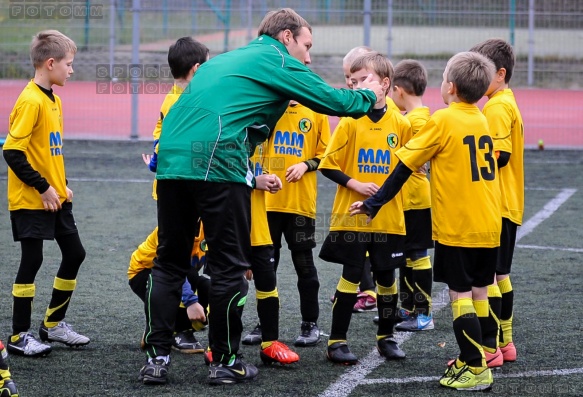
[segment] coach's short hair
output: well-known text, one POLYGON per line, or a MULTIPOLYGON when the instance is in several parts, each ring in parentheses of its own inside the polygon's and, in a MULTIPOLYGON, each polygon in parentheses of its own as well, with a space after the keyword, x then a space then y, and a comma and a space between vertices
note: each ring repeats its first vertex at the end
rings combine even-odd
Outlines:
POLYGON ((486 92, 495 74, 496 70, 493 62, 484 56, 476 52, 461 52, 451 57, 446 66, 447 73, 446 75, 447 81, 454 83, 457 90, 457 95, 462 101, 472 104, 477 102, 486 92))
POLYGON ((187 36, 178 39, 175 43, 170 46, 168 54, 168 62, 172 76, 176 79, 179 78, 185 78, 188 74, 192 67, 198 64, 202 65, 209 58, 209 49, 203 44, 187 36))
POLYGON ((506 70, 505 83, 508 84, 512 76, 515 63, 515 57, 513 49, 509 43, 502 39, 493 38, 484 41, 472 47, 469 51, 477 52, 489 58, 494 64, 497 70, 503 68, 506 70))
POLYGON ((416 60, 410 59, 406 59, 397 63, 394 69, 394 76, 392 80, 392 85, 397 86, 404 90, 408 95, 421 96, 424 94, 427 84, 428 77, 426 69, 421 63, 416 60))
POLYGON ((389 59, 383 55, 378 52, 374 51, 372 52, 366 53, 356 58, 352 63, 350 67, 350 72, 355 73, 363 69, 368 69, 374 71, 379 77, 383 78, 388 77, 391 82, 393 78, 394 72, 393 66, 389 59))
POLYGON ((275 39, 279 33, 287 29, 291 31, 294 37, 298 36, 301 32, 301 27, 306 27, 312 33, 312 29, 308 22, 291 8, 282 8, 282 9, 271 11, 267 13, 260 24, 258 31, 258 36, 267 35, 275 39))
POLYGON ((57 30, 45 30, 34 35, 30 47, 30 58, 35 69, 41 67, 45 61, 52 58, 59 62, 66 57, 67 53, 71 53, 75 54, 77 51, 77 47, 72 39, 71 39, 57 30))

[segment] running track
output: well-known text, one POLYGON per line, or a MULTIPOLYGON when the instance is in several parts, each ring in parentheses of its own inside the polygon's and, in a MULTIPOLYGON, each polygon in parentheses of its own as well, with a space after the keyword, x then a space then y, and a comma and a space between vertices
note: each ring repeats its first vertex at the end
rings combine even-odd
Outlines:
MULTIPOLYGON (((115 93, 112 86, 98 86, 96 82, 84 82, 69 81, 65 87, 56 87, 55 92, 61 97, 63 104, 65 134, 68 139, 129 139, 131 132, 131 96, 128 92, 119 94, 115 93)), ((525 142, 528 147, 535 147, 541 138, 547 147, 574 148, 583 148, 583 91, 534 89, 514 89, 515 94, 525 123, 525 142)), ((138 95, 139 118, 138 125, 139 139, 151 139, 152 130, 155 125, 164 96, 164 93, 142 93, 138 95)), ((14 103, 26 82, 22 80, 0 80, 0 89, 2 93, 2 100, 0 104, 0 137, 5 137, 7 133, 9 115, 14 103)), ((423 101, 433 111, 444 107, 438 88, 428 88, 423 101)), ((330 117, 332 130, 337 122, 337 118, 330 117)), ((125 88, 123 82, 114 89, 125 88)), ((155 84, 149 88, 157 88, 155 84)))

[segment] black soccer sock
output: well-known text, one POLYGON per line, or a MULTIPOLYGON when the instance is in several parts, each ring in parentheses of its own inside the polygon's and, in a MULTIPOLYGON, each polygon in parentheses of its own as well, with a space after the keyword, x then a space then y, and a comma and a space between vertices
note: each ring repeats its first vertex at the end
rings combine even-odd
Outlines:
POLYGON ((314 262, 311 248, 304 250, 291 250, 291 256, 298 278, 297 285, 300 301, 300 309, 302 321, 313 322, 317 322, 319 317, 319 304, 318 295, 320 285, 316 268, 314 262))
POLYGON ((16 335, 21 332, 25 332, 30 329, 33 300, 35 295, 35 284, 13 284, 13 291, 12 289, 13 300, 12 334, 16 335))
POLYGON ((480 324, 471 298, 461 298, 452 302, 453 322, 453 327, 456 340, 460 349, 460 354, 459 359, 468 365, 474 367, 486 367, 485 357, 482 346, 482 338, 480 324))
POLYGON ((399 273, 399 296, 401 303, 401 308, 411 312, 414 310, 415 306, 414 300, 413 275, 412 261, 409 259, 407 259, 407 266, 400 268, 399 273))
POLYGON ((493 285, 488 286, 488 317, 483 317, 478 314, 482 331, 482 342, 484 347, 488 349, 490 353, 494 353, 498 346, 499 328, 500 327, 499 316, 501 301, 501 296, 500 291, 497 285, 493 284, 493 285))
POLYGON ((512 327, 513 319, 513 300, 514 294, 511 282, 509 277, 508 277, 497 282, 502 296, 501 300, 500 323, 500 345, 504 346, 513 341, 512 327))
POLYGON ((49 328, 56 326, 59 322, 63 320, 65 316, 71 297, 76 287, 76 280, 66 280, 55 276, 51 300, 45 314, 44 325, 49 328))
POLYGON ((265 342, 276 341, 279 337, 279 307, 280 303, 277 288, 273 289, 275 290, 265 292, 256 288, 257 309, 259 320, 261 325, 262 337, 262 341, 265 342))
MULTIPOLYGON (((352 311, 357 299, 358 282, 352 282, 345 279, 343 274, 338 283, 335 294, 335 298, 332 310, 332 324, 329 340, 347 340, 348 327, 349 328, 352 315, 352 311)), ((358 276, 354 278, 358 280, 358 276)))
POLYGON ((392 284, 390 279, 388 280, 380 274, 377 273, 377 307, 379 318, 377 334, 379 336, 388 336, 393 334, 398 314, 397 306, 398 300, 397 282, 394 276, 394 272, 390 271, 393 273, 392 284), (381 282, 385 282, 390 285, 389 287, 380 284, 381 282))
POLYGON ((431 296, 432 286, 432 267, 429 255, 413 261, 411 264, 412 268, 412 275, 415 304, 415 312, 419 314, 425 314, 427 315, 431 313, 432 300, 431 296))

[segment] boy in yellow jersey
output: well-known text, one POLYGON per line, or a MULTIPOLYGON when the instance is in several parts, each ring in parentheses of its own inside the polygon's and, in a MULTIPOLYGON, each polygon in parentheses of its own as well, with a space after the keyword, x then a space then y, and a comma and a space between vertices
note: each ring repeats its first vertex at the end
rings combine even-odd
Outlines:
MULTIPOLYGON (((423 166, 422 170, 415 171, 403 187, 403 205, 407 235, 405 243, 405 252, 407 260, 407 266, 400 269, 400 287, 401 313, 407 313, 406 319, 395 327, 400 331, 417 331, 434 329, 434 323, 431 310, 432 272, 431 261, 427 250, 433 247, 431 220, 431 213, 430 184, 423 166)), ((399 62, 395 67, 395 73, 392 86, 392 99, 401 111, 406 111, 405 116, 411 123, 413 137, 426 123, 430 117, 430 109, 423 105, 422 98, 427 85, 427 72, 423 65, 415 60, 407 59, 399 62)), ((411 138, 405 139, 405 143, 411 138)))
MULTIPOLYGON (((174 81, 174 85, 163 101, 157 123, 153 132, 154 144, 154 151, 152 155, 142 155, 144 161, 152 172, 156 172, 157 162, 158 142, 160 138, 162 123, 169 110, 188 86, 199 66, 209 59, 209 49, 203 44, 189 37, 182 37, 170 46, 168 53, 168 62, 174 81)), ((156 227, 139 247, 133 252, 130 262, 130 268, 128 272, 132 289, 140 298, 145 297, 145 287, 143 283, 150 279, 152 270, 142 274, 137 280, 130 275, 132 267, 143 268, 140 264, 147 263, 153 269, 158 243, 158 228, 156 227)), ((193 334, 192 327, 185 328, 187 323, 182 320, 173 330, 172 347, 183 352, 201 352, 200 344, 193 334)), ((190 289, 201 290, 208 290, 208 285, 197 285, 194 280, 205 283, 205 278, 198 277, 198 269, 192 268, 189 276, 193 282, 190 289)), ((147 370, 144 366, 138 378, 146 384, 160 383, 160 378, 149 375, 147 370)), ((156 201, 157 197, 156 191, 157 181, 154 180, 152 196, 156 201)), ((184 313, 179 309, 176 318, 184 318, 184 313)), ((149 334, 144 334, 144 341, 147 341, 149 334)), ((164 364, 169 364, 169 356, 167 356, 164 364)), ((199 228, 198 236, 201 236, 201 229, 199 228)))
MULTIPOLYGON (((347 334, 366 258, 368 252, 377 287, 377 308, 380 315, 376 343, 379 353, 387 359, 401 359, 406 357, 393 336, 397 315, 397 285, 395 277, 395 269, 406 265, 404 252, 405 228, 401 197, 391 202, 374 222, 367 224, 364 215, 353 219, 345 211, 354 200, 361 200, 376 193, 380 185, 392 171, 397 161, 395 153, 401 146, 402 138, 411 135, 411 123, 397 111, 387 107, 382 99, 367 116, 358 119, 342 118, 331 139, 319 168, 322 174, 338 184, 330 224, 330 232, 323 244, 320 254, 321 259, 343 265, 342 274, 335 293, 335 299, 332 311, 332 325, 327 350, 327 358, 332 362, 346 364, 356 364, 358 359, 350 350, 347 343, 347 334)), ((351 66, 351 81, 357 89, 369 74, 383 86, 385 97, 390 87, 394 68, 387 58, 377 52, 371 52, 356 59, 351 66)))
MULTIPOLYGON (((204 265, 206 261, 204 247, 204 234, 201 222, 199 232, 195 239, 191 256, 192 267, 182 287, 182 295, 180 307, 176 314, 172 348, 182 353, 202 353, 204 350, 201 344, 194 335, 194 331, 203 328, 206 321, 205 308, 208 304, 208 289, 210 284, 206 278, 199 276, 198 272, 204 265), (193 290, 193 286, 197 291, 196 295, 193 290)), ((141 243, 131 256, 127 273, 130 287, 135 294, 145 303, 146 297, 147 285, 154 263, 158 241, 156 233, 151 233, 145 241, 141 243)))
POLYGON ((514 294, 510 278, 510 274, 516 238, 517 229, 522 223, 524 208, 524 127, 522 118, 513 93, 509 86, 515 62, 514 52, 510 44, 501 39, 489 39, 472 47, 470 51, 475 51, 489 58, 495 65, 497 72, 486 93, 488 100, 482 111, 487 118, 495 149, 498 156, 497 162, 499 170, 502 199, 502 229, 499 254, 496 269, 496 278, 494 284, 488 287, 488 299, 490 303, 491 311, 483 330, 484 343, 487 360, 491 366, 498 366, 506 362, 516 361, 517 354, 512 335, 513 303, 514 294))
POLYGON ((91 339, 74 331, 64 320, 72 294, 76 287, 78 271, 85 257, 85 251, 81 241, 72 211, 73 192, 67 185, 63 147, 63 120, 61 100, 52 90, 53 85, 63 86, 73 72, 72 63, 77 49, 75 43, 69 38, 56 30, 47 30, 34 35, 30 49, 31 60, 35 70, 35 76, 22 91, 10 115, 8 136, 3 147, 3 154, 8 166, 8 202, 14 240, 20 242, 22 255, 12 292, 13 298, 12 333, 7 342, 7 348, 10 353, 26 356, 45 356, 53 350, 49 344, 39 342, 30 331, 32 306, 35 293, 35 278, 43 260, 43 240, 56 240, 63 257, 54 281, 52 296, 39 330, 40 339, 45 342, 58 342, 74 347, 86 345, 91 339))
POLYGON ((290 364, 299 361, 299 356, 283 343, 279 341, 279 311, 280 307, 276 279, 276 267, 277 259, 274 259, 274 248, 271 237, 266 209, 266 201, 270 195, 265 196, 265 191, 276 194, 282 187, 282 180, 275 174, 269 174, 267 141, 257 146, 254 154, 251 158, 252 166, 256 180, 256 185, 251 194, 251 269, 256 290, 257 310, 260 324, 261 340, 260 359, 267 364, 275 363, 290 364))
POLYGON ((19 395, 16 384, 12 379, 12 377, 7 360, 8 358, 8 354, 2 341, 0 339, 0 397, 18 397, 19 395))
MULTIPOLYGON (((282 191, 275 195, 265 195, 265 206, 267 210, 268 230, 273 245, 275 272, 279 265, 282 235, 284 236, 291 252, 291 257, 298 279, 297 284, 300 302, 301 321, 300 333, 295 342, 296 346, 315 346, 321 339, 317 323, 319 316, 319 304, 318 299, 319 283, 317 270, 314 263, 312 251, 316 244, 315 240, 317 179, 316 171, 323 155, 330 136, 329 124, 327 116, 316 113, 295 101, 291 101, 283 116, 279 119, 273 133, 266 144, 269 161, 269 171, 283 181, 282 191)), ((261 341, 261 326, 259 323, 255 329, 242 340, 242 344, 255 344, 261 341)), ((252 221, 252 230, 257 228, 252 221)), ((264 194, 253 190, 253 194, 264 194)))
POLYGON ((369 220, 373 219, 386 203, 392 203, 408 177, 427 162, 431 160, 431 185, 433 236, 435 242, 434 281, 448 283, 453 315, 453 328, 460 351, 459 357, 451 363, 440 381, 441 386, 463 390, 490 390, 493 382, 492 373, 485 361, 479 317, 488 313, 487 287, 493 280, 500 236, 501 222, 500 215, 500 191, 493 144, 486 119, 475 104, 484 95, 495 73, 495 68, 492 62, 482 55, 472 52, 462 52, 449 59, 443 75, 441 94, 448 108, 436 111, 424 127, 396 153, 400 162, 378 192, 367 200, 353 203, 350 207, 351 215, 369 214, 369 220))

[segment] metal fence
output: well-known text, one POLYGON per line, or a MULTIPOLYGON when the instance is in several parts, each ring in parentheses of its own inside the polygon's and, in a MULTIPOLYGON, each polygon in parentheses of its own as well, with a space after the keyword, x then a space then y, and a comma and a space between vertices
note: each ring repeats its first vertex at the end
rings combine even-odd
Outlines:
MULTIPOLYGON (((518 58, 511 87, 546 90, 541 97, 571 114, 583 114, 583 101, 568 104, 563 91, 579 94, 583 91, 583 1, 575 0, 315 0, 280 1, 258 0, 68 0, 56 1, 0 0, 0 85, 10 100, 0 106, 0 117, 5 121, 19 90, 12 87, 34 75, 28 55, 29 40, 36 31, 49 28, 58 29, 75 40, 79 48, 75 61, 75 77, 66 88, 58 91, 63 99, 68 95, 73 103, 65 103, 66 135, 96 138, 149 138, 166 87, 171 80, 167 72, 166 57, 169 45, 179 37, 189 35, 205 43, 214 55, 242 46, 255 36, 258 24, 268 10, 291 6, 313 25, 312 69, 332 84, 342 85, 341 59, 346 52, 356 45, 368 45, 385 54, 395 63, 404 58, 415 58, 424 63, 430 74, 429 87, 438 87, 445 62, 452 55, 490 37, 501 37, 512 43, 518 58), (73 108, 72 116, 66 115, 73 108), (97 108, 99 115, 92 114, 97 108)), ((583 135, 580 119, 576 119, 566 128, 570 135, 583 135)), ((572 140, 558 136, 557 145, 573 146, 572 140)), ((6 120, 0 127, 0 137, 6 124, 6 120)), ((548 109, 546 101, 537 105, 548 109)), ((548 122, 537 120, 537 124, 548 122)))

